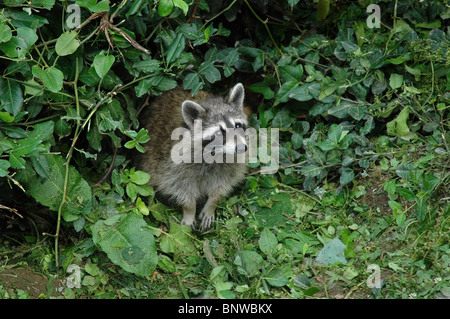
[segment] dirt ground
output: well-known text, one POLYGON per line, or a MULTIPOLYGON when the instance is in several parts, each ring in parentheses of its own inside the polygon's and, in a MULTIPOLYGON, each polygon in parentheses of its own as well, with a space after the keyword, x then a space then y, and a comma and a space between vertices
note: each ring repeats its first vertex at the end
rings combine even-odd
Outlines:
POLYGON ((37 298, 45 296, 50 296, 55 297, 62 296, 62 292, 64 288, 65 282, 64 280, 45 277, 32 271, 30 268, 25 267, 23 268, 5 269, 0 272, 0 285, 2 286, 2 290, 7 292, 9 294, 17 294, 19 290, 21 290, 29 294, 30 298, 37 298))

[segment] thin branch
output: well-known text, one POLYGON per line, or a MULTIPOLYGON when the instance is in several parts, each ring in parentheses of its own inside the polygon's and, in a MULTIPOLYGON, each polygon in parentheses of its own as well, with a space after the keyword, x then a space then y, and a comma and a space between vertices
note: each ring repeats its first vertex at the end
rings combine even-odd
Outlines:
POLYGON ((20 214, 19 214, 17 209, 8 207, 1 204, 0 205, 0 209, 8 210, 9 211, 17 215, 21 218, 22 218, 24 217, 20 214))
POLYGON ((263 24, 272 42, 275 47, 279 52, 282 55, 280 56, 284 56, 283 52, 281 50, 278 46, 273 37, 268 26, 268 20, 262 20, 259 16, 253 9, 249 3, 248 0, 244 0, 244 1, 249 8, 250 10, 257 19, 259 21, 263 24))
POLYGON ((101 185, 111 173, 114 167, 114 164, 117 156, 118 150, 117 146, 116 148, 115 146, 113 157, 110 165, 107 171, 103 177, 97 182, 91 186, 92 188, 97 187, 101 187, 101 185))

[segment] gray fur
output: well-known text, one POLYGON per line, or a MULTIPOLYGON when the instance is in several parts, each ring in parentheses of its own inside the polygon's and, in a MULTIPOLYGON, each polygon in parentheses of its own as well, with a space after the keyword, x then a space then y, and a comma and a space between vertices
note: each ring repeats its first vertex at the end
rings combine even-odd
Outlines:
MULTIPOLYGON (((236 121, 247 126, 247 117, 243 110, 244 90, 242 84, 238 83, 230 91, 227 97, 218 97, 202 91, 193 97, 187 92, 179 88, 165 93, 155 99, 141 122, 149 132, 150 140, 144 147, 146 152, 136 158, 136 167, 147 172, 151 175, 150 183, 161 194, 169 197, 183 208, 183 218, 181 223, 196 229, 196 221, 195 216, 197 203, 203 198, 208 198, 199 216, 201 230, 205 231, 211 228, 214 222, 214 214, 216 206, 222 196, 226 196, 233 188, 244 179, 247 169, 247 163, 204 163, 173 163, 171 156, 171 149, 182 139, 176 140, 171 139, 172 132, 178 128, 187 127, 194 137, 194 120, 201 120, 203 131, 212 127, 219 128, 218 123, 224 123, 224 117, 227 123, 236 121)), ((182 142, 191 147, 193 142, 183 138, 182 142)), ((237 145, 235 149, 240 154, 243 150, 242 145, 237 145)))

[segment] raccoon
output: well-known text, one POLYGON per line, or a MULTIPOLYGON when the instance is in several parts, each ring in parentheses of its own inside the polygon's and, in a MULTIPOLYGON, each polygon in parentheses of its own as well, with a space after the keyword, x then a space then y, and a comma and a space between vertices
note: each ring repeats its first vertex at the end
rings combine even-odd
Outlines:
POLYGON ((151 175, 150 183, 161 196, 170 198, 183 209, 183 217, 180 223, 205 232, 211 228, 215 219, 215 209, 222 196, 226 196, 233 188, 244 179, 248 167, 245 158, 247 147, 245 133, 248 123, 246 114, 244 110, 244 86, 239 82, 231 89, 226 97, 215 96, 200 90, 193 98, 190 93, 179 88, 164 93, 155 99, 151 106, 146 110, 141 123, 149 131, 150 141, 144 145, 145 152, 137 158, 136 165, 139 169, 147 172, 151 175), (206 200, 199 216, 200 223, 198 228, 196 220, 196 206, 201 200, 206 200))

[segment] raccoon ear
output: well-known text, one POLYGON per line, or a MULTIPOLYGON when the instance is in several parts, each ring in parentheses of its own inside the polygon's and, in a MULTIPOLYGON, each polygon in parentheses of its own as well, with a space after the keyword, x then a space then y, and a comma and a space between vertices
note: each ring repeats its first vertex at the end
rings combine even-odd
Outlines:
POLYGON ((195 119, 199 119, 205 115, 206 111, 202 106, 195 102, 188 100, 187 100, 182 103, 182 112, 184 120, 188 127, 192 127, 195 119))
POLYGON ((235 105, 240 108, 243 108, 244 94, 245 96, 244 88, 242 84, 240 83, 238 83, 231 89, 229 94, 228 101, 229 104, 235 105))

